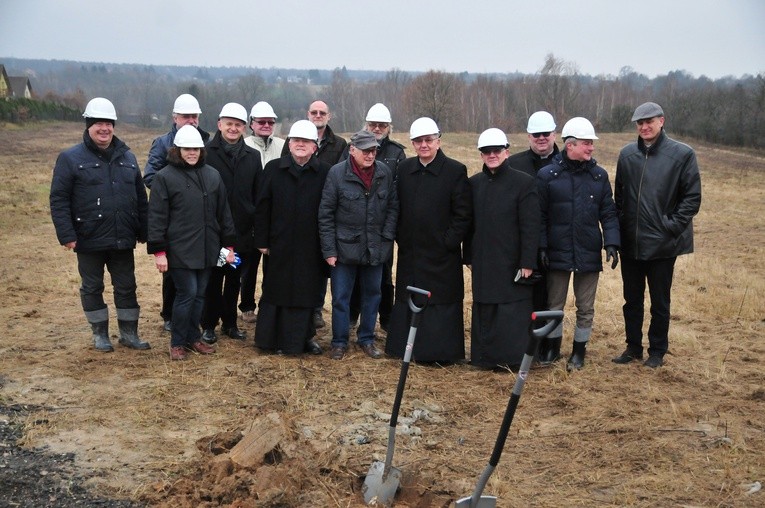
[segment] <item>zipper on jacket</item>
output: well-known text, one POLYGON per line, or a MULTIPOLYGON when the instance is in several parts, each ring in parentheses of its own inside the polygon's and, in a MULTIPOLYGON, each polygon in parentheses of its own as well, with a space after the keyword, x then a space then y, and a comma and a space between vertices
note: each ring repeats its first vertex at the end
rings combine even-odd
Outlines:
POLYGON ((642 186, 645 172, 648 160, 648 154, 646 150, 644 159, 644 163, 641 169, 640 181, 639 182, 635 214, 636 212, 635 239, 635 251, 636 259, 639 259, 639 245, 638 238, 639 240, 640 217, 640 204, 642 192, 642 186))

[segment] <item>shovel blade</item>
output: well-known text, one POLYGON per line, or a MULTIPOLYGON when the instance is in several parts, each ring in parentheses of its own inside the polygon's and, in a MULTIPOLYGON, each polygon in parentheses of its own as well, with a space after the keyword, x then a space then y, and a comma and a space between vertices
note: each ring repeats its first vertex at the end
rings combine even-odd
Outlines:
POLYGON ((481 496, 476 504, 471 504, 472 500, 472 496, 468 496, 460 499, 455 502, 455 508, 496 508, 497 498, 494 496, 481 496))
POLYGON ((401 470, 391 466, 386 477, 384 477, 385 463, 380 461, 376 461, 371 465, 362 487, 362 491, 365 503, 368 504, 375 500, 377 506, 383 506, 387 507, 391 506, 395 495, 399 487, 401 476, 401 470))

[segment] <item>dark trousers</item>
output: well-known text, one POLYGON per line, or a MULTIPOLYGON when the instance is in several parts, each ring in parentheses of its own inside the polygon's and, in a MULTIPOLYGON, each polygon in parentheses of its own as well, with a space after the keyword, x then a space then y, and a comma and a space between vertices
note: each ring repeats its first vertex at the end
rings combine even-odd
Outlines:
POLYGON ((172 278, 168 272, 164 272, 162 275, 162 308, 160 314, 165 321, 170 321, 172 317, 172 310, 176 294, 176 289, 172 278))
POLYGON ((649 355, 662 356, 668 351, 668 335, 670 316, 671 288, 676 257, 644 261, 625 258, 621 259, 621 268, 623 283, 623 292, 625 303, 623 307, 627 348, 634 353, 642 353, 642 333, 644 314, 645 287, 647 281, 650 298, 650 311, 651 317, 648 333, 649 347, 648 351, 649 355))
POLYGON ((174 303, 172 317, 171 347, 180 346, 190 346, 201 339, 199 325, 205 300, 205 294, 211 270, 210 268, 200 270, 176 268, 169 268, 169 272, 174 282, 177 291, 174 303))
POLYGON ((129 249, 89 252, 77 252, 78 270, 82 281, 80 289, 80 296, 83 309, 86 313, 107 308, 103 297, 104 287, 104 267, 108 268, 111 278, 115 308, 120 309, 135 309, 139 308, 136 295, 136 284, 134 260, 134 251, 129 249))
POLYGON ((214 329, 220 320, 224 328, 230 328, 237 325, 237 302, 239 297, 241 272, 239 268, 233 268, 227 264, 221 267, 215 267, 210 270, 210 274, 205 295, 204 308, 201 319, 201 326, 205 329, 214 329))
POLYGON ((257 282, 257 274, 262 254, 256 250, 254 252, 244 253, 239 253, 241 260, 239 268, 241 272, 241 296, 239 306, 239 310, 243 312, 252 311, 256 310, 257 306, 255 299, 255 295, 257 282))
MULTIPOLYGON (((381 325, 387 326, 390 320, 390 316, 393 308, 395 289, 392 278, 392 267, 393 261, 392 257, 382 265, 381 296, 379 307, 379 320, 381 325)), ((352 293, 350 303, 350 319, 353 323, 358 319, 361 307, 360 300, 360 282, 357 277, 352 293)))

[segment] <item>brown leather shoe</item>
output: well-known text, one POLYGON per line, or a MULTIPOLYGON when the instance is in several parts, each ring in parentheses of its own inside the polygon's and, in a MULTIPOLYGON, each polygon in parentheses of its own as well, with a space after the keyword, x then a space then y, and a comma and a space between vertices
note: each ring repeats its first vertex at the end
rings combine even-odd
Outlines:
POLYGON ((383 355, 381 351, 377 349, 374 343, 368 343, 360 346, 363 352, 368 356, 374 359, 379 359, 383 355))
POLYGON ((187 353, 185 348, 181 346, 175 346, 170 348, 170 359, 175 361, 176 360, 185 360, 187 356, 187 353))
POLYGON ((334 360, 341 360, 344 356, 346 352, 346 348, 338 346, 335 346, 331 348, 329 353, 329 357, 334 360))
POLYGON ((201 354, 210 354, 215 353, 215 348, 201 341, 197 341, 192 344, 190 348, 191 350, 201 354))

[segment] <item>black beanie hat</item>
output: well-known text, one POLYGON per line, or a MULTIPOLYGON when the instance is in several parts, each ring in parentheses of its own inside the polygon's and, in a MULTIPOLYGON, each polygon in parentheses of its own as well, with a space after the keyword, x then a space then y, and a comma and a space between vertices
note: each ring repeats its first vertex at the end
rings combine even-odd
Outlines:
POLYGON ((93 125, 96 123, 101 122, 110 122, 113 126, 115 125, 115 121, 111 119, 103 119, 87 117, 85 120, 86 125, 86 129, 88 129, 93 125))

